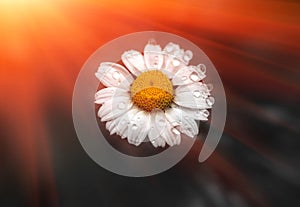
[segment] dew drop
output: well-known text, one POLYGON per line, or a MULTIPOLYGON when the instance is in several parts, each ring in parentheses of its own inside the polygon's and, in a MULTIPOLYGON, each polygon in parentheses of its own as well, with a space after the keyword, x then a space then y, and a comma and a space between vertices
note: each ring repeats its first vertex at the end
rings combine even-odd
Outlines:
POLYGON ((205 117, 208 117, 209 115, 209 111, 207 110, 203 110, 202 112, 205 117))
POLYGON ((158 65, 158 61, 159 57, 158 56, 154 56, 153 61, 154 59, 153 65, 156 67, 158 65))
POLYGON ((215 101, 214 97, 208 97, 206 100, 207 104, 211 106, 215 103, 215 101))
POLYGON ((178 47, 174 52, 174 54, 176 57, 183 58, 184 53, 183 49, 181 49, 178 47))
POLYGON ((121 76, 119 72, 117 71, 115 71, 112 76, 115 80, 118 80, 120 77, 121 76))
POLYGON ((164 127, 166 124, 164 119, 160 119, 158 122, 159 126, 164 127))
POLYGON ((205 73, 206 71, 206 66, 203 64, 199 64, 198 67, 202 73, 205 73))
POLYGON ((202 91, 201 94, 203 98, 207 98, 208 97, 208 93, 204 91, 202 91))
POLYGON ((193 96, 197 98, 200 98, 201 94, 199 90, 195 90, 193 93, 193 96))
POLYGON ((207 83, 207 87, 208 91, 212 91, 213 89, 213 85, 209 83, 208 85, 207 83))
POLYGON ((167 44, 166 51, 170 53, 173 49, 173 46, 169 44, 168 46, 167 44))
POLYGON ((139 127, 135 124, 133 124, 132 127, 133 130, 137 130, 138 128, 139 127))
POLYGON ((172 61, 173 66, 175 66, 175 67, 180 65, 180 61, 175 59, 172 61))
POLYGON ((184 76, 180 79, 183 81, 184 81, 188 78, 185 76, 184 76))
POLYGON ((191 60, 193 56, 193 55, 192 51, 188 50, 185 51, 185 55, 188 59, 189 57, 189 60, 191 60))
POLYGON ((201 79, 197 76, 199 75, 195 72, 192 72, 190 75, 190 79, 195 82, 199 81, 201 79))
POLYGON ((124 102, 121 102, 118 104, 118 108, 121 109, 125 109, 126 105, 124 102))
POLYGON ((187 63, 190 59, 186 54, 183 58, 187 63))

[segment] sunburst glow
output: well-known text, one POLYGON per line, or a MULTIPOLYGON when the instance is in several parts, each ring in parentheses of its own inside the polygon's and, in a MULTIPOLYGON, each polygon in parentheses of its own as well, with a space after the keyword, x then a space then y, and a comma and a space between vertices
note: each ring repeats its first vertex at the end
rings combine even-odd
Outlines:
MULTIPOLYGON (((74 175, 82 157, 82 149, 71 147, 77 144, 71 118, 71 98, 75 79, 86 59, 99 47, 105 43, 122 35, 143 30, 156 30, 170 32, 185 37, 199 46, 212 59, 224 83, 230 109, 227 122, 226 134, 233 139, 227 146, 237 143, 261 158, 268 160, 261 175, 270 171, 280 174, 275 180, 282 182, 289 180, 294 183, 293 171, 298 162, 290 164, 290 159, 270 148, 274 139, 282 148, 296 144, 291 135, 273 138, 280 135, 274 129, 299 135, 299 127, 293 125, 300 122, 290 118, 288 112, 292 106, 299 104, 300 87, 299 83, 300 19, 300 3, 296 1, 226 0, 201 1, 191 0, 144 0, 123 1, 113 0, 68 0, 64 1, 36 0, 0 0, 0 89, 1 99, 0 104, 1 126, 1 152, 8 155, 1 157, 12 170, 7 170, 7 174, 20 179, 20 189, 28 189, 26 200, 29 206, 46 206, 37 204, 42 200, 46 200, 48 206, 58 206, 56 193, 66 190, 56 186, 55 173, 64 171, 63 175, 74 175), (274 113, 278 108, 263 107, 274 104, 288 110, 274 113), (273 166, 280 166, 275 170, 266 168, 273 166), (282 165, 288 165, 290 171, 286 171, 282 165), (266 122, 272 130, 266 130, 266 122)), ((244 206, 270 206, 277 194, 269 187, 256 189, 259 184, 251 185, 252 181, 243 166, 231 162, 234 155, 225 157, 231 153, 223 149, 225 153, 217 152, 208 162, 222 182, 238 191, 250 204, 244 206)), ((192 167, 190 171, 198 174, 186 177, 192 178, 203 174, 192 167)), ((66 199, 77 193, 60 196, 66 199)), ((250 156, 241 163, 251 162, 250 156)), ((197 142, 198 148, 202 144, 197 142)))

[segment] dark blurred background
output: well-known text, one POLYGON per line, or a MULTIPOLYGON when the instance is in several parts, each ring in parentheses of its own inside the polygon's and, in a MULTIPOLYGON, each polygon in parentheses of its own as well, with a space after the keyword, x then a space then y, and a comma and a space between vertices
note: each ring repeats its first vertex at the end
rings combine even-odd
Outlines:
POLYGON ((215 0, 210 1, 186 0, 119 1, 115 0, 64 0, 0 0, 0 7, 0 160, 0 206, 44 206, 80 207, 85 206, 178 206, 195 207, 300 206, 300 126, 300 80, 300 1, 272 0, 261 1, 215 0), (83 64, 94 51, 107 42, 122 35, 145 30, 156 30, 170 32, 188 39, 198 45, 209 57, 215 65, 222 79, 227 96, 228 110, 226 126, 222 139, 213 155, 205 162, 200 164, 196 161, 202 145, 199 139, 187 156, 173 168, 161 174, 143 178, 131 178, 119 176, 105 170, 91 160, 80 145, 74 130, 71 111, 72 93, 76 78, 83 64))

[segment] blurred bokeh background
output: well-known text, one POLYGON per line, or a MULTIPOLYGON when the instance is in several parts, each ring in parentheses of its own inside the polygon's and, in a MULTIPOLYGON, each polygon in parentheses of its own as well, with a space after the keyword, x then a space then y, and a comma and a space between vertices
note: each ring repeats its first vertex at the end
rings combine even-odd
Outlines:
POLYGON ((178 206, 195 207, 300 206, 300 109, 300 2, 296 0, 244 0, 213 0, 209 1, 195 0, 134 0, 130 1, 106 0, 0 0, 0 193, 0 207, 23 206, 61 206, 65 207, 90 206, 178 206), (81 146, 76 136, 72 121, 71 106, 73 88, 78 74, 83 64, 92 53, 103 44, 122 35, 145 30, 156 30, 174 33, 195 43, 206 53, 215 65, 222 79, 227 96, 228 112, 224 134, 214 154, 204 163, 198 164, 197 158, 201 148, 201 142, 197 141, 191 152, 173 168, 159 175, 143 178, 131 178, 119 176, 106 171, 91 160, 81 146))

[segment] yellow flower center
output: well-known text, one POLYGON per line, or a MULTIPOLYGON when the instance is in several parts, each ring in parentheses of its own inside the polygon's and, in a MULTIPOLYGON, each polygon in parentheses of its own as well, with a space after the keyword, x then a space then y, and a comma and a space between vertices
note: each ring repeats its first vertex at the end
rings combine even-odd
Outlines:
POLYGON ((155 109, 160 109, 164 110, 165 108, 170 107, 173 100, 173 87, 171 82, 165 74, 160 71, 156 70, 152 70, 150 71, 146 71, 136 78, 131 87, 131 95, 133 103, 142 109, 149 112, 155 109))

